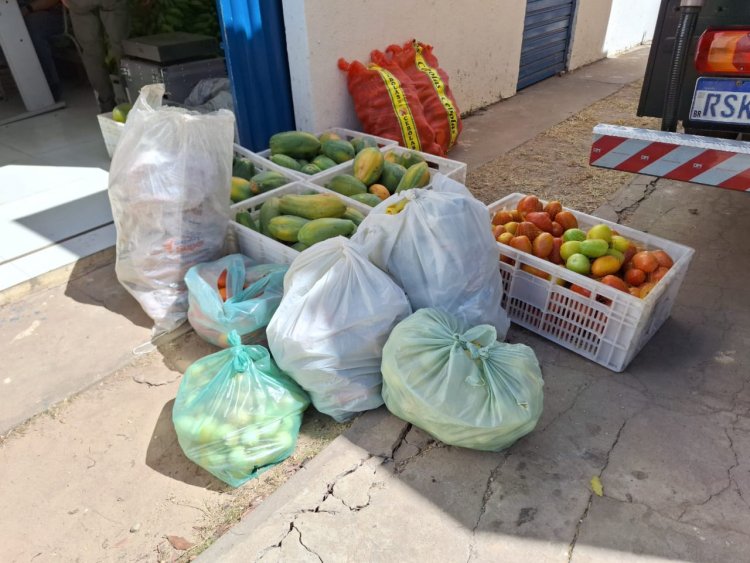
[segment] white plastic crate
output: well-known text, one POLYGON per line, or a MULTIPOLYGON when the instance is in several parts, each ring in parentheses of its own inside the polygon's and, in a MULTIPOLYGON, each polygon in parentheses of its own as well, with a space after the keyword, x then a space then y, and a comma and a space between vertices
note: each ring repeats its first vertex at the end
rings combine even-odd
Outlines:
MULTIPOLYGON (((427 162, 431 177, 438 173, 442 174, 461 183, 465 183, 466 177, 466 164, 461 162, 438 157, 430 154, 403 148, 399 146, 393 147, 386 147, 381 150, 385 153, 391 151, 399 155, 411 152, 418 154, 427 162)), ((332 178, 340 174, 352 174, 353 170, 353 161, 349 161, 335 168, 329 169, 311 178, 310 181, 324 188, 330 182, 332 178)), ((431 187, 431 182, 425 188, 431 187)), ((348 198, 347 201, 356 201, 348 198)))
POLYGON ((99 114, 97 117, 102 135, 104 140, 107 152, 110 158, 113 156, 115 149, 124 129, 125 124, 113 120, 111 111, 107 113, 99 114))
MULTIPOLYGON (((503 306, 512 321, 613 371, 622 372, 669 316, 694 252, 692 248, 573 210, 565 208, 576 216, 580 227, 585 230, 597 224, 606 224, 623 236, 650 249, 663 249, 672 257, 675 263, 644 300, 557 265, 498 242, 501 255, 514 261, 513 266, 503 261, 499 263, 504 289, 503 306), (586 297, 559 284, 562 280, 588 289, 592 295, 586 297), (524 264, 549 274, 549 280, 522 270, 524 264)), ((514 193, 490 205, 489 209, 491 213, 504 208, 513 209, 524 194, 514 193)))
POLYGON ((386 153, 392 151, 399 155, 411 152, 419 154, 428 164, 431 177, 438 172, 465 185, 467 170, 467 164, 462 162, 422 152, 416 151, 399 146, 394 147, 383 147, 382 152, 386 153))
MULTIPOLYGON (((326 132, 330 132, 338 134, 344 140, 350 141, 354 138, 358 137, 371 139, 382 149, 390 148, 398 146, 398 142, 393 140, 345 128, 333 127, 316 134, 317 137, 326 132)), ((331 170, 337 170, 347 165, 347 163, 343 163, 314 175, 308 175, 289 169, 298 179, 309 180, 317 177, 331 170)), ((270 153, 270 149, 266 149, 256 154, 269 162, 270 153)))
POLYGON ((260 208, 265 201, 272 197, 278 197, 287 194, 327 193, 339 196, 347 205, 356 209, 366 215, 371 208, 365 205, 349 199, 324 188, 305 182, 297 181, 264 193, 231 206, 231 222, 239 247, 240 252, 259 263, 278 264, 291 264, 300 252, 276 240, 235 222, 234 218, 238 212, 249 211, 253 219, 257 221, 260 208))
POLYGON ((298 181, 299 179, 298 175, 293 170, 277 165, 253 152, 235 143, 233 146, 235 156, 239 156, 247 159, 253 163, 257 173, 268 171, 274 171, 279 173, 288 178, 290 182, 298 181))

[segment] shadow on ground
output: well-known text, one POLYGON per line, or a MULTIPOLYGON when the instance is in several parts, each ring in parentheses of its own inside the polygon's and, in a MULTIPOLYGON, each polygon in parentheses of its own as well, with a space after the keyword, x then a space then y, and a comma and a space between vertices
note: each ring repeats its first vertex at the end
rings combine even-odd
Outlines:
POLYGON ((153 322, 143 310, 138 303, 125 289, 118 281, 115 271, 114 259, 93 270, 87 260, 79 260, 74 267, 65 290, 65 295, 80 303, 103 307, 126 318, 135 325, 146 328, 153 327, 153 322))
POLYGON ((153 432, 146 454, 146 465, 159 473, 187 484, 212 490, 224 492, 230 490, 230 487, 188 459, 183 452, 179 444, 172 420, 173 399, 165 404, 160 414, 153 432))

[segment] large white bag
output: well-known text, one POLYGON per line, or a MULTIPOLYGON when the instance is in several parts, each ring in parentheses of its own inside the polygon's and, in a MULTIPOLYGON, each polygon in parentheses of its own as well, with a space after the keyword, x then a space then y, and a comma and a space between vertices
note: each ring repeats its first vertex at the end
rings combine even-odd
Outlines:
POLYGON ((489 211, 485 205, 474 198, 462 184, 438 174, 432 179, 433 189, 414 189, 393 195, 373 209, 362 222, 352 239, 365 247, 372 262, 391 276, 405 292, 414 311, 423 308, 435 308, 451 313, 466 325, 490 324, 494 326, 500 339, 504 339, 510 324, 509 318, 501 306, 503 291, 499 267, 499 248, 491 232, 489 211), (398 213, 390 214, 396 204, 406 199, 406 203, 398 213))
POLYGON ((337 237, 316 244, 302 253, 292 264, 284 279, 284 296, 266 331, 269 347, 277 364, 310 394, 315 408, 341 422, 360 412, 383 405, 381 393, 382 378, 380 370, 383 347, 393 327, 412 312, 402 290, 384 273, 369 262, 358 245, 343 237, 337 237))
POLYGON ((154 333, 171 331, 185 321, 188 305, 184 277, 189 268, 199 263, 216 260, 222 253, 229 220, 230 186, 233 149, 234 115, 225 110, 203 115, 177 108, 160 106, 165 87, 159 84, 144 87, 130 113, 110 167, 109 194, 117 235, 116 273, 119 280, 155 322, 154 333))

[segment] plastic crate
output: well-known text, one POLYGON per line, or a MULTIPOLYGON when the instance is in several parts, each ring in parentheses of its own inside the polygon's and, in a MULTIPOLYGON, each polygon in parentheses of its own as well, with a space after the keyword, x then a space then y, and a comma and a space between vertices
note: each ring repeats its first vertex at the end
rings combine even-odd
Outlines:
POLYGON ((114 121, 112 117, 112 112, 107 113, 99 114, 97 117, 102 135, 104 140, 107 152, 111 159, 115 150, 126 124, 114 121))
MULTIPOLYGON (((315 135, 318 136, 325 132, 330 132, 338 134, 342 139, 350 141, 357 137, 368 138, 376 142, 381 149, 397 147, 399 142, 393 140, 353 130, 338 127, 334 127, 325 130, 315 135)), ((314 175, 308 175, 289 169, 287 169, 299 179, 308 180, 315 178, 332 170, 336 170, 346 166, 349 163, 343 163, 314 175)), ((270 163, 270 149, 266 149, 256 154, 270 163)))
POLYGON ((297 181, 264 193, 231 206, 231 224, 241 253, 259 263, 268 264, 290 264, 301 253, 284 244, 236 222, 234 218, 239 211, 249 211, 253 219, 257 220, 260 208, 265 201, 272 197, 279 197, 286 194, 326 193, 336 195, 346 202, 347 206, 355 208, 366 215, 371 208, 355 201, 351 200, 324 188, 305 182, 297 181))
POLYGON ((235 156, 239 156, 247 159, 253 163, 257 173, 268 171, 274 171, 279 173, 289 179, 289 182, 299 181, 299 177, 293 170, 277 165, 253 152, 235 143, 233 146, 234 154, 235 156))
MULTIPOLYGON (((392 151, 400 155, 411 152, 421 155, 428 165, 431 177, 438 173, 442 174, 461 183, 465 183, 467 165, 464 163, 447 159, 429 154, 410 150, 396 145, 396 147, 384 147, 382 152, 387 152, 392 151)), ((309 181, 324 188, 334 176, 341 174, 352 174, 353 170, 353 161, 349 161, 335 168, 329 169, 311 178, 309 181)), ((429 183, 425 188, 430 188, 431 183, 429 183)), ((356 201, 349 198, 345 198, 349 201, 356 201)))
POLYGON ((399 146, 395 147, 386 147, 381 150, 385 153, 392 151, 399 155, 411 152, 418 154, 428 163, 429 169, 431 176, 438 172, 465 185, 467 170, 467 164, 459 161, 437 156, 427 153, 416 151, 399 146))
MULTIPOLYGON (((514 261, 513 265, 500 261, 499 265, 504 289, 503 306, 512 321, 613 371, 622 372, 669 316, 694 252, 692 248, 567 208, 573 213, 584 230, 596 224, 606 224, 623 236, 650 249, 664 249, 672 258, 675 264, 644 300, 542 259, 500 243, 500 254, 514 261), (583 287, 592 293, 588 298, 559 284, 561 280, 583 287), (522 270, 524 264, 549 274, 549 280, 522 270)), ((490 205, 490 213, 505 208, 513 209, 524 194, 514 193, 490 205)))

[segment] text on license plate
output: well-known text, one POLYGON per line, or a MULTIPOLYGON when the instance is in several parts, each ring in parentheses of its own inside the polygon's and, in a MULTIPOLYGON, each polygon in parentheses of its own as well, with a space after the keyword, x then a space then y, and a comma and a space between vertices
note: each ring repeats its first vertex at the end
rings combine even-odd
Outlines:
POLYGON ((693 121, 702 121, 737 124, 750 124, 750 80, 718 79, 709 79, 701 77, 697 81, 689 118, 693 121))

